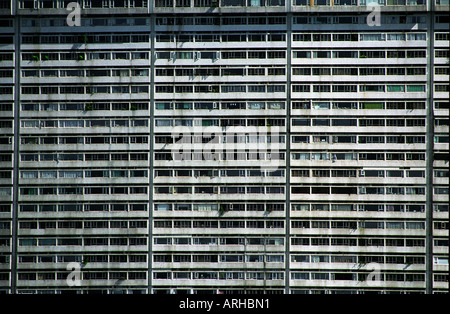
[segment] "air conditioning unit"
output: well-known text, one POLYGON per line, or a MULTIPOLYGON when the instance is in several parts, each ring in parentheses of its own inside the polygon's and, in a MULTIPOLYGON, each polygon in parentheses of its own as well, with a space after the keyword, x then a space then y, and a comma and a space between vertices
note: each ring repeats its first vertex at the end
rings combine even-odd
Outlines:
POLYGON ((213 107, 214 109, 218 109, 218 103, 217 102, 213 102, 213 107))

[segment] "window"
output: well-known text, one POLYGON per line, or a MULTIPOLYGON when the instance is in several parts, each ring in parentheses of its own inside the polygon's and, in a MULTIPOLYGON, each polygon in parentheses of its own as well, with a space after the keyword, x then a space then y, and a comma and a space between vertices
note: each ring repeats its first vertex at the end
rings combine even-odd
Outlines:
POLYGON ((368 34, 360 34, 360 40, 363 41, 382 41, 386 40, 386 34, 382 33, 372 33, 368 34))
POLYGON ((446 84, 435 84, 434 87, 435 92, 449 92, 449 86, 446 84))
MULTIPOLYGON (((321 135, 313 135, 312 140, 313 143, 329 143, 329 136, 321 135)), ((313 153, 312 156, 314 156, 317 154, 313 153)))
POLYGON ((360 91, 363 92, 384 92, 385 90, 385 85, 360 85, 360 91))
POLYGON ((407 85, 407 92, 425 92, 425 85, 407 85))
MULTIPOLYGON (((358 34, 344 34, 336 33, 338 34, 333 34, 333 41, 358 41, 358 34)), ((338 19, 334 21, 336 21, 336 23, 341 24, 353 24, 355 20, 352 16, 350 19, 345 17, 338 17, 338 19)))
POLYGON ((333 51, 333 58, 358 58, 358 52, 356 51, 333 51))
POLYGON ((313 51, 313 58, 331 58, 331 51, 313 51))
POLYGON ((292 92, 310 92, 310 85, 293 85, 292 88, 292 92))
POLYGON ((435 40, 440 41, 448 41, 449 39, 449 34, 447 33, 442 33, 438 32, 436 33, 435 34, 435 40))
POLYGON ((408 33, 407 36, 407 40, 410 41, 425 41, 426 39, 426 33, 408 33))
POLYGON ((333 85, 332 87, 332 91, 335 92, 342 92, 346 93, 351 92, 357 92, 357 85, 348 84, 346 85, 333 85))
POLYGON ((435 70, 435 74, 438 75, 449 75, 449 68, 447 67, 436 67, 435 70))
POLYGON ((293 53, 293 57, 296 58, 311 58, 311 51, 294 51, 293 53))

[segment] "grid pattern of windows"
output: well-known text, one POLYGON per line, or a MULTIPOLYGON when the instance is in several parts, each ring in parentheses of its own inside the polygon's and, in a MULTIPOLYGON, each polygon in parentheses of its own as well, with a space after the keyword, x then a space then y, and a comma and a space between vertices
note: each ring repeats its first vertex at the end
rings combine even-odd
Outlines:
MULTIPOLYGON (((14 112, 15 107, 13 94, 14 90, 14 46, 12 45, 14 36, 13 23, 11 16, 5 16, 0 18, 0 27, 2 30, 0 36, 0 293, 8 292, 11 286, 11 273, 10 269, 14 259, 12 252, 12 245, 14 240, 12 236, 12 232, 14 222, 13 217, 14 180, 15 142, 14 131, 15 127, 14 112)), ((4 1, 0 1, 0 11, 10 11, 11 3, 4 1)))
MULTIPOLYGON (((345 6, 367 6, 366 0, 294 0, 288 9, 284 0, 79 0, 81 9, 99 14, 82 16, 80 27, 66 25, 66 0, 20 0, 21 17, 13 20, 8 14, 0 18, 0 255, 0 292, 39 293, 62 293, 73 290, 83 293, 425 293, 428 264, 432 263, 432 292, 448 290, 448 109, 448 18, 434 11, 434 34, 427 30, 425 0, 378 0, 384 8, 380 28, 369 28, 366 13, 350 14, 345 6), (69 262, 81 266, 81 286, 71 287, 67 284, 69 262), (26 14, 29 10, 52 9, 52 18, 26 14), (374 264, 380 269, 377 283, 368 281, 374 264), (430 209, 434 214, 430 225, 426 218, 430 209), (100 13, 112 7, 116 15, 100 13), (407 6, 418 6, 406 15, 407 6), (432 255, 426 254, 431 241, 432 255)), ((2 0, 0 10, 12 8, 2 0)))

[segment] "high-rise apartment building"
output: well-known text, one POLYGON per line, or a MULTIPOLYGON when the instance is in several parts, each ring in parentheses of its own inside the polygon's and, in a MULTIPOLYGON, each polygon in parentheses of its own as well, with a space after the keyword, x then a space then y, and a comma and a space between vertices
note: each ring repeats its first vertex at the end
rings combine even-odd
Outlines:
POLYGON ((367 293, 442 293, 448 291, 448 158, 449 0, 341 0, 0 0, 0 292, 5 293, 264 293, 268 294, 367 293))

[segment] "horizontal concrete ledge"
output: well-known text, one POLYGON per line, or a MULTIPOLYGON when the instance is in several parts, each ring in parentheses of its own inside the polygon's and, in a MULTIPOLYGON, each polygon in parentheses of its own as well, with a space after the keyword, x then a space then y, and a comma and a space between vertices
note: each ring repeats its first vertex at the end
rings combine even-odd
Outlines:
MULTIPOLYGON (((148 271, 148 262, 137 263, 133 263, 103 262, 91 262, 81 270, 92 271, 96 270, 109 271, 127 271, 131 269, 137 271, 148 271)), ((48 263, 18 263, 18 270, 33 270, 60 271, 66 271, 68 262, 52 262, 48 263)))
MULTIPOLYGON (((345 254, 356 254, 354 255, 379 253, 386 254, 421 254, 425 253, 425 247, 383 247, 379 246, 365 247, 352 246, 345 250, 345 254)), ((324 246, 304 245, 306 246, 298 245, 291 245, 290 250, 290 255, 303 254, 331 254, 342 253, 342 246, 324 246)), ((301 263, 291 262, 291 268, 301 267, 306 263, 301 263)), ((322 267, 329 267, 329 263, 322 263, 325 265, 322 267)), ((387 266, 390 267, 394 267, 395 264, 387 266)), ((317 266, 317 263, 311 265, 317 266)))
MULTIPOLYGON (((196 245, 159 245, 155 244, 153 247, 153 253, 184 253, 186 252, 190 254, 193 253, 213 253, 228 254, 230 251, 234 253, 248 254, 253 253, 258 253, 262 252, 284 254, 286 249, 285 249, 284 245, 266 245, 265 247, 262 245, 220 245, 216 244, 196 245)), ((194 263, 193 265, 199 267, 204 267, 205 265, 194 263)))
POLYGON ((85 229, 78 229, 70 228, 64 229, 61 228, 57 229, 33 230, 21 230, 18 232, 18 236, 32 236, 36 237, 47 236, 58 236, 56 237, 65 236, 83 236, 83 237, 100 235, 103 236, 111 236, 115 235, 128 236, 148 236, 149 233, 147 228, 107 228, 99 229, 101 228, 85 229))
POLYGON ((366 281, 348 280, 291 280, 289 284, 291 288, 298 287, 302 287, 306 288, 313 287, 316 289, 322 287, 335 288, 340 287, 338 288, 347 287, 352 289, 371 288, 381 288, 385 289, 390 288, 412 288, 423 289, 426 283, 422 282, 389 281, 382 281, 378 284, 370 284, 366 281))
MULTIPOLYGON (((355 13, 359 13, 363 14, 365 13, 372 12, 372 10, 366 6, 312 6, 314 7, 306 6, 293 6, 291 9, 292 12, 297 13, 355 13)), ((380 12, 399 12, 403 13, 410 12, 427 12, 427 5, 408 6, 410 5, 397 5, 395 6, 380 6, 380 12)))
MULTIPOLYGON (((119 281, 119 279, 106 280, 100 279, 93 279, 91 280, 81 280, 81 287, 91 288, 94 287, 106 286, 110 289, 121 289, 125 286, 147 286, 147 279, 127 280, 119 281)), ((55 287, 59 288, 63 286, 67 286, 66 280, 19 280, 17 284, 18 288, 28 289, 38 287, 43 287, 47 288, 51 287, 55 287)))
MULTIPOLYGON (((333 272, 340 270, 351 270, 355 273, 359 271, 362 272, 369 271, 371 267, 367 267, 367 264, 359 263, 321 263, 320 262, 302 263, 291 262, 290 266, 292 271, 311 271, 309 270, 315 271, 319 270, 322 271, 327 270, 333 272)), ((406 264, 380 264, 380 271, 404 271, 406 264)), ((425 264, 413 264, 408 267, 408 271, 425 271, 425 264)))
MULTIPOLYGON (((258 14, 303 13, 352 13, 363 14, 370 11, 367 6, 294 6, 290 7, 278 6, 271 7, 214 7, 164 8, 82 8, 81 11, 84 16, 95 15, 136 15, 169 14, 258 14)), ((64 8, 45 8, 41 9, 18 9, 18 15, 22 16, 45 15, 67 15, 68 11, 64 8)), ((406 5, 399 5, 397 6, 380 6, 381 12, 398 12, 402 13, 411 12, 427 12, 427 5, 421 5, 414 6, 406 5)), ((438 5, 434 8, 436 12, 445 12, 449 10, 449 5, 438 5)), ((12 9, 0 9, 0 15, 12 15, 12 9)))
POLYGON ((75 246, 60 245, 58 246, 42 246, 38 247, 26 246, 19 246, 18 250, 18 254, 27 253, 33 254, 48 253, 58 253, 66 251, 70 251, 70 253, 81 253, 79 254, 88 253, 104 253, 118 251, 125 251, 128 253, 139 253, 143 254, 148 252, 149 249, 147 245, 137 246, 139 245, 133 246, 121 245, 123 246, 115 245, 108 245, 110 246, 103 245, 83 246, 79 245, 75 246))
MULTIPOLYGON (((249 268, 253 269, 276 270, 285 267, 284 262, 190 262, 172 263, 154 262, 153 265, 154 270, 157 270, 158 268, 167 269, 171 269, 175 270, 180 269, 188 269, 194 271, 201 271, 205 269, 221 269, 219 270, 225 269, 229 270, 234 269, 240 269, 238 270, 249 268)), ((284 252, 278 252, 278 256, 284 254, 284 252)), ((261 253, 255 253, 256 254, 263 254, 261 253)))
POLYGON ((147 211, 129 211, 113 212, 109 211, 101 212, 94 212, 81 211, 77 212, 21 212, 20 215, 21 219, 56 219, 54 218, 63 219, 81 219, 85 220, 94 219, 136 219, 140 218, 147 219, 149 215, 147 211))
POLYGON ((185 286, 200 287, 205 286, 221 287, 223 286, 228 288, 230 286, 247 288, 252 287, 259 287, 268 288, 269 284, 271 288, 278 286, 283 288, 285 284, 285 280, 270 280, 242 279, 240 280, 236 279, 224 280, 216 278, 214 279, 175 279, 171 280, 163 279, 153 279, 152 282, 153 286, 158 286, 162 287, 165 286, 169 287, 178 286, 185 286))
MULTIPOLYGON (((144 15, 149 13, 149 8, 81 8, 81 12, 82 16, 91 15, 144 15)), ((42 9, 18 9, 18 15, 22 16, 45 15, 62 15, 67 16, 69 11, 64 8, 44 8, 42 9)))

